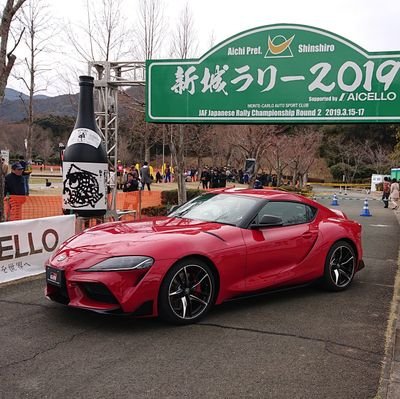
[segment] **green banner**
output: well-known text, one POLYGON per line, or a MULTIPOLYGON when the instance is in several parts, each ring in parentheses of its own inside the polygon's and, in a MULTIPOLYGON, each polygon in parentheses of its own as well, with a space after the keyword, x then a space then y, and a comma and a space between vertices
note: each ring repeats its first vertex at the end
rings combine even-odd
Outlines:
POLYGON ((146 67, 146 118, 148 122, 203 123, 317 123, 400 122, 400 52, 381 52, 370 53, 348 40, 330 32, 304 25, 280 24, 256 28, 237 34, 216 46, 199 59, 183 60, 148 60, 146 67))

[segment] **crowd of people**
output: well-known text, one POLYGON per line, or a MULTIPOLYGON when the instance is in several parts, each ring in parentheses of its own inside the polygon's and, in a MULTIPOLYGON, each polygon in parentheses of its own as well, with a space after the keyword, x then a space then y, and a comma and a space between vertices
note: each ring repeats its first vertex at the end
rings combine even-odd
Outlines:
MULTIPOLYGON (((147 186, 148 190, 151 190, 150 186, 152 182, 159 183, 169 183, 175 181, 174 170, 169 164, 154 173, 152 168, 146 161, 141 168, 135 163, 130 166, 123 165, 121 161, 117 161, 117 172, 111 171, 116 174, 116 184, 118 190, 131 191, 143 189, 147 186)), ((247 184, 251 177, 241 169, 239 170, 227 167, 212 167, 206 166, 199 172, 198 168, 192 167, 188 168, 184 171, 185 181, 190 182, 197 182, 202 185, 202 189, 225 187, 227 183, 237 182, 247 184)))
POLYGON ((142 190, 146 187, 151 192, 151 184, 154 179, 152 169, 146 160, 140 168, 138 164, 133 164, 128 167, 123 165, 121 161, 118 159, 116 172, 110 167, 110 174, 109 185, 110 191, 116 183, 117 190, 121 190, 124 192, 128 192, 142 190))
MULTIPOLYGON (((152 182, 159 183, 169 183, 175 181, 174 169, 168 164, 154 173, 152 166, 145 162, 141 168, 136 162, 130 166, 124 165, 121 161, 117 161, 117 172, 111 171, 112 181, 111 185, 116 184, 118 190, 127 191, 134 191, 147 188, 150 191, 152 182), (116 183, 114 183, 115 177, 116 174, 116 183)), ((226 187, 227 183, 232 183, 249 184, 251 175, 244 170, 233 168, 228 166, 224 167, 210 166, 206 165, 201 170, 192 166, 184 170, 185 182, 198 182, 203 189, 226 187)), ((277 187, 277 176, 265 173, 261 173, 256 176, 257 189, 267 186, 277 187)))
MULTIPOLYGON (((109 185, 110 191, 116 183, 118 189, 127 192, 143 190, 147 187, 147 191, 151 191, 151 185, 153 182, 160 183, 168 183, 174 181, 174 169, 167 163, 161 171, 157 169, 156 174, 146 160, 141 167, 135 163, 130 166, 123 165, 121 161, 118 161, 116 172, 110 167, 110 174, 109 185)), ((242 169, 238 169, 229 167, 218 167, 206 165, 201 171, 194 167, 190 167, 184 172, 186 181, 197 182, 204 189, 226 187, 227 183, 232 183, 237 182, 243 184, 248 184, 251 176, 242 169)), ((17 162, 12 163, 10 172, 9 167, 4 158, 1 159, 1 163, 2 173, 5 178, 4 195, 29 195, 29 178, 32 171, 30 163, 25 161, 24 157, 20 156, 17 162)), ((384 177, 382 200, 384 204, 384 208, 390 208, 395 210, 399 208, 400 188, 396 178, 384 177)), ((277 176, 265 173, 261 173, 256 176, 254 184, 254 188, 273 187, 277 186, 277 176)))

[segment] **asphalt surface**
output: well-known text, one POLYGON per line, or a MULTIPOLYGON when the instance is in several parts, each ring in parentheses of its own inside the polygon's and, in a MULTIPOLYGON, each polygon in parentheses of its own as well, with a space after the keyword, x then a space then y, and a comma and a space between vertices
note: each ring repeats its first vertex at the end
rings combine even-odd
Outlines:
MULTIPOLYGON (((357 275, 350 290, 340 293, 329 293, 317 287, 308 287, 227 303, 217 307, 199 324, 183 327, 169 326, 155 319, 137 319, 107 316, 68 308, 48 301, 43 296, 44 278, 0 286, 0 398, 176 398, 364 398, 385 397, 390 394, 395 329, 388 329, 395 321, 391 305, 397 268, 400 230, 395 213, 375 200, 368 201, 371 217, 362 217, 363 199, 354 195, 352 200, 339 198, 339 208, 363 224, 364 259, 367 267, 357 275)), ((329 206, 331 199, 327 198, 317 200, 329 206)))

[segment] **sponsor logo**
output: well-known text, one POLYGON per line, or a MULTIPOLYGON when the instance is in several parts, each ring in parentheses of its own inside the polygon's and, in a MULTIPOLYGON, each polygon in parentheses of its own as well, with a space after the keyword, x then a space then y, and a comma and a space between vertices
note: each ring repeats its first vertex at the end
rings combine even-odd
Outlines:
POLYGON ((268 48, 264 58, 279 58, 294 57, 290 46, 292 42, 296 35, 294 35, 287 39, 284 35, 278 35, 274 37, 268 36, 268 48))

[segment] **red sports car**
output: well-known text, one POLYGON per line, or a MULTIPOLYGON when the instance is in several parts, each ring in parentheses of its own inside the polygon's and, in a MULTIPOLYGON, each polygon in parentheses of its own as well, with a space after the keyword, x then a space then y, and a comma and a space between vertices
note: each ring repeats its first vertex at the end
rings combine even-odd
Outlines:
POLYGON ((328 289, 338 291, 346 289, 351 283, 355 273, 363 268, 360 224, 347 218, 341 211, 329 209, 314 201, 301 196, 277 190, 237 189, 227 189, 206 193, 182 205, 167 216, 148 221, 106 223, 87 230, 67 240, 46 264, 46 296, 52 300, 75 307, 101 312, 129 313, 142 316, 160 316, 171 323, 186 324, 196 322, 206 314, 212 306, 230 299, 263 291, 321 280, 328 289))

